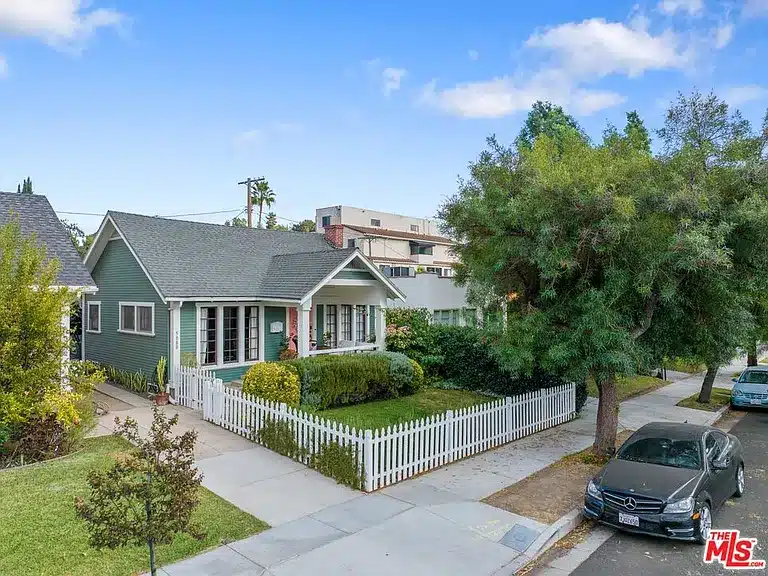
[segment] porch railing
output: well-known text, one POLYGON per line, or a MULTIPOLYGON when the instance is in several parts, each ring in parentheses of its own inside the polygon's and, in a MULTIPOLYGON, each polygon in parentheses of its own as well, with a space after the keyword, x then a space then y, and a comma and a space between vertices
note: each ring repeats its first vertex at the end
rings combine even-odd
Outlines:
POLYGON ((334 348, 313 350, 309 351, 309 355, 313 356, 329 354, 341 354, 365 351, 370 351, 379 349, 379 345, 374 343, 370 344, 366 344, 334 348))

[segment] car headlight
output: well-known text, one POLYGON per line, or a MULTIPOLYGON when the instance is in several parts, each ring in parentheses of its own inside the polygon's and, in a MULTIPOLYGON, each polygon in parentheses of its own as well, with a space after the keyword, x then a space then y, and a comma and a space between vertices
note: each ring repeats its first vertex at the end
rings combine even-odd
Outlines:
POLYGON ((587 487, 587 494, 597 499, 602 500, 602 495, 600 490, 594 480, 591 480, 587 487))
POLYGON ((732 395, 736 397, 739 397, 744 396, 744 392, 740 389, 734 388, 732 391, 732 395))
POLYGON ((664 512, 667 513, 684 513, 691 512, 693 509, 694 501, 692 497, 688 497, 683 499, 672 502, 666 505, 664 512))

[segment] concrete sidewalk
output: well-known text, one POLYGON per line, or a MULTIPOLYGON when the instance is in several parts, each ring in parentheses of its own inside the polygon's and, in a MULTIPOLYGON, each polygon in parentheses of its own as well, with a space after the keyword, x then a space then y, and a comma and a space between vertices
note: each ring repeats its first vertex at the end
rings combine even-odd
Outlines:
MULTIPOLYGON (((214 574, 267 575, 321 574, 493 575, 512 574, 531 558, 526 552, 541 545, 548 527, 538 522, 485 504, 478 501, 532 474, 568 454, 588 447, 593 442, 597 400, 590 399, 578 419, 370 494, 363 494, 346 488, 294 462, 249 443, 249 449, 227 451, 198 461, 209 489, 276 527, 250 538, 223 546, 206 553, 162 568, 167 576, 214 574)), ((708 424, 715 420, 716 414, 678 407, 674 404, 700 389, 702 375, 691 376, 644 396, 621 403, 620 426, 636 428, 650 421, 663 420, 708 424)))

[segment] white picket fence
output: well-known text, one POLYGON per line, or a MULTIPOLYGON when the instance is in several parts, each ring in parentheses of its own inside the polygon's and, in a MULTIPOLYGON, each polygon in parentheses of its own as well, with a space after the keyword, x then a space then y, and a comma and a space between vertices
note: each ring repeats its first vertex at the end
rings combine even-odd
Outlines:
POLYGON ((176 403, 183 406, 197 410, 203 410, 204 406, 203 398, 206 384, 222 383, 221 379, 216 378, 214 372, 205 369, 181 366, 171 369, 169 384, 169 391, 171 396, 176 403))
POLYGON ((576 391, 573 383, 494 401, 376 430, 360 430, 289 407, 244 394, 239 390, 224 386, 221 380, 203 379, 203 418, 240 435, 257 440, 255 432, 262 428, 265 418, 290 422, 298 446, 304 450, 293 458, 306 464, 322 445, 334 441, 344 446, 351 445, 364 477, 364 490, 370 492, 446 464, 498 446, 570 420, 575 415, 576 391))

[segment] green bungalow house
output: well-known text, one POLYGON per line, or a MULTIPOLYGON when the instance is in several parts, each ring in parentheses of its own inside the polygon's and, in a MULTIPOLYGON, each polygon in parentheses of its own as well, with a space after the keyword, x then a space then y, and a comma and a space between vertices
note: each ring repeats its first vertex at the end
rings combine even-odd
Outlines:
POLYGON ((321 234, 232 227, 108 211, 84 261, 98 288, 98 293, 87 295, 83 347, 84 358, 130 371, 141 371, 151 377, 160 356, 167 356, 170 368, 191 364, 209 369, 226 382, 239 379, 252 363, 278 359, 281 350, 289 346, 301 356, 380 349, 384 344, 383 314, 387 299, 405 299, 402 293, 357 248, 337 249, 321 234))

